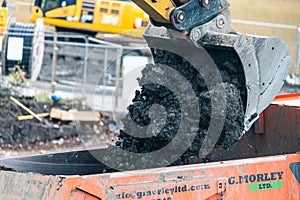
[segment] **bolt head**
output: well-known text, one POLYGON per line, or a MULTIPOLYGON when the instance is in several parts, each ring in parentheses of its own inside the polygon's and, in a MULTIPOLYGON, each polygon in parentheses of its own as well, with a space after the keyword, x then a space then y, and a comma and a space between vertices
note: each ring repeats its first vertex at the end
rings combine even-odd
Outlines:
POLYGON ((204 7, 206 7, 210 5, 210 0, 202 0, 202 3, 204 7))
POLYGON ((221 18, 217 19, 217 27, 219 28, 223 28, 225 26, 225 22, 226 23, 224 18, 223 17, 219 17, 221 18))
POLYGON ((196 31, 192 33, 192 38, 195 40, 193 41, 197 41, 200 37, 200 36, 199 32, 196 31))
POLYGON ((196 42, 201 39, 202 35, 202 33, 200 29, 199 28, 195 28, 191 30, 190 37, 194 42, 196 42))
POLYGON ((182 23, 185 19, 185 13, 183 11, 179 11, 176 16, 177 22, 182 23))

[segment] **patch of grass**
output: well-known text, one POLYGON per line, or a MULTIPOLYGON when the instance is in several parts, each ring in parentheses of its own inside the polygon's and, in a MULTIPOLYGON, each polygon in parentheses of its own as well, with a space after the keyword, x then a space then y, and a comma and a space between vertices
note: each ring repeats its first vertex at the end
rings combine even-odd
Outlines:
POLYGON ((49 98, 50 94, 46 92, 41 92, 43 93, 40 93, 35 96, 35 100, 40 103, 52 103, 52 101, 50 97, 49 98))
POLYGON ((17 69, 17 65, 16 67, 10 69, 9 74, 7 76, 8 81, 12 84, 17 85, 22 83, 22 79, 17 69))

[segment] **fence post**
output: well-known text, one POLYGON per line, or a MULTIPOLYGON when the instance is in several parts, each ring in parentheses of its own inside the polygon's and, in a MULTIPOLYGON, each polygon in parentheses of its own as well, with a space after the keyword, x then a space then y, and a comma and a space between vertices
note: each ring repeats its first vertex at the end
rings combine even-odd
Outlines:
POLYGON ((295 75, 299 75, 299 71, 300 59, 300 26, 298 29, 298 33, 296 47, 295 63, 294 69, 294 73, 295 75))
POLYGON ((11 0, 7 0, 8 15, 8 16, 13 15, 14 9, 14 5, 11 0))
POLYGON ((58 33, 54 32, 53 39, 53 51, 52 66, 52 87, 51 92, 53 93, 55 92, 56 80, 56 73, 57 57, 57 34, 58 33))
POLYGON ((84 63, 83 82, 83 88, 84 86, 83 91, 84 89, 83 93, 87 92, 86 91, 87 74, 87 64, 88 58, 89 54, 88 56, 89 44, 88 40, 85 36, 84 41, 85 39, 85 52, 84 63))
MULTIPOLYGON (((109 48, 105 47, 104 58, 104 63, 103 67, 104 71, 103 72, 102 77, 101 77, 103 82, 100 84, 103 84, 103 86, 107 86, 107 82, 106 78, 108 67, 108 49, 109 48)), ((102 100, 101 104, 102 108, 104 108, 105 102, 104 103, 105 95, 103 91, 102 93, 102 97, 101 101, 102 100)))
POLYGON ((116 69, 116 73, 115 90, 115 96, 114 107, 113 111, 116 111, 118 107, 119 90, 120 78, 120 68, 122 63, 121 61, 123 53, 123 48, 121 45, 117 50, 117 56, 116 69))

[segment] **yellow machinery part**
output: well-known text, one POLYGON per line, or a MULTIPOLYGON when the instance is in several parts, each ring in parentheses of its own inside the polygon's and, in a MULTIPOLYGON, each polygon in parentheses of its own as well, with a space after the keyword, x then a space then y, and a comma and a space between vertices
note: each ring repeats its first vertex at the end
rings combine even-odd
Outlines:
POLYGON ((0 8, 0 30, 2 39, 4 36, 4 34, 3 34, 5 31, 7 23, 8 15, 8 9, 6 8, 0 8))
POLYGON ((75 16, 76 14, 76 6, 74 5, 70 6, 64 7, 57 9, 51 10, 47 12, 46 13, 46 17, 52 18, 55 17, 59 16, 62 17, 75 16))
POLYGON ((170 21, 170 15, 171 13, 176 7, 173 1, 169 0, 164 1, 160 1, 154 0, 156 1, 150 0, 133 0, 134 4, 135 3, 146 11, 146 13, 147 13, 151 14, 151 18, 158 22, 165 23, 169 23, 170 21))
POLYGON ((96 1, 92 4, 89 0, 78 0, 75 5, 61 6, 54 9, 47 10, 46 8, 42 8, 38 6, 34 6, 32 10, 32 14, 31 21, 33 22, 37 20, 37 18, 42 18, 45 24, 52 25, 52 26, 76 30, 83 30, 93 32, 101 32, 119 34, 126 34, 135 33, 131 36, 137 36, 141 37, 142 32, 149 22, 149 18, 148 15, 132 2, 100 0, 96 1), (85 21, 84 17, 88 17, 90 21, 85 21), (94 6, 86 6, 88 5, 92 5, 94 6))

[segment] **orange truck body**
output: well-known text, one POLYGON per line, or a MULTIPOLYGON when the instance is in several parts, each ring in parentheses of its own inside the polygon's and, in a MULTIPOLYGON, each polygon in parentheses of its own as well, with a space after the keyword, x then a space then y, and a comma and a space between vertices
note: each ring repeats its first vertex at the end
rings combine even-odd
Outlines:
POLYGON ((153 169, 138 171, 120 172, 98 175, 76 176, 44 176, 36 174, 1 171, 0 173, 1 187, 0 199, 26 199, 76 200, 113 200, 117 199, 166 200, 205 200, 232 199, 240 199, 249 200, 258 199, 271 200, 275 199, 280 200, 300 200, 300 155, 294 154, 285 155, 220 162, 173 167, 153 169))
POLYGON ((212 200, 227 199, 234 200, 238 199, 249 200, 257 199, 266 200, 300 200, 300 154, 295 153, 299 150, 300 126, 300 113, 300 94, 278 96, 266 110, 253 128, 252 132, 247 134, 233 151, 227 154, 239 153, 251 158, 231 160, 225 153, 223 158, 230 160, 216 162, 142 170, 79 176, 48 176, 37 174, 6 171, 0 171, 0 199, 15 199, 88 200, 113 200, 117 199, 127 200, 131 199, 152 200, 212 200), (241 146, 245 142, 258 141, 260 137, 264 143, 257 142, 258 146, 241 146), (286 149, 280 147, 280 143, 288 143, 286 149), (275 145, 273 155, 271 151, 271 145, 275 145), (246 149, 251 149, 250 153, 246 155, 246 149), (259 153, 255 156, 253 152, 259 153), (268 142, 263 141, 268 138, 268 142))

